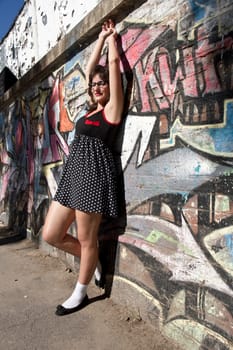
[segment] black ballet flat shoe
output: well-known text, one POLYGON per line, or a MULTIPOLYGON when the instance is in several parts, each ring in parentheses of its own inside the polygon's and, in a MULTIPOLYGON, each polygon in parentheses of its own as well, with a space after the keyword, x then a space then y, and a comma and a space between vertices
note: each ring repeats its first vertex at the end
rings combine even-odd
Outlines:
POLYGON ((100 280, 99 280, 95 278, 95 285, 100 288, 103 289, 105 288, 106 282, 105 276, 101 275, 101 276, 100 280))
POLYGON ((78 311, 82 309, 89 304, 89 299, 87 295, 86 295, 82 302, 77 306, 72 308, 66 308, 61 305, 58 305, 56 310, 55 313, 56 315, 61 316, 67 315, 78 311))

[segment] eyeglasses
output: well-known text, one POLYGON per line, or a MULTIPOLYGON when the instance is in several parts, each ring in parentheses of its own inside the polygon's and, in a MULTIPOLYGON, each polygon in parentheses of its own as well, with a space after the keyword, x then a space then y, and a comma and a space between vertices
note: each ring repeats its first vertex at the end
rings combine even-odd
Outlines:
POLYGON ((102 81, 101 79, 101 81, 90 83, 89 82, 89 87, 92 89, 97 86, 100 87, 104 86, 108 83, 106 81, 102 81))

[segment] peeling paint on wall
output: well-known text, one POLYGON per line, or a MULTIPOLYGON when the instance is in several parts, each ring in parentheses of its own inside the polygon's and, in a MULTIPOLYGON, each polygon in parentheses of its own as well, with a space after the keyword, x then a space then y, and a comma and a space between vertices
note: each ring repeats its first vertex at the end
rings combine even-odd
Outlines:
POLYGON ((78 23, 97 5, 100 0, 79 1, 73 0, 66 1, 60 0, 44 2, 43 0, 35 0, 31 1, 26 1, 23 9, 15 21, 12 29, 0 44, 0 73, 6 65, 19 79, 21 77, 52 48, 56 45, 58 41, 78 23))

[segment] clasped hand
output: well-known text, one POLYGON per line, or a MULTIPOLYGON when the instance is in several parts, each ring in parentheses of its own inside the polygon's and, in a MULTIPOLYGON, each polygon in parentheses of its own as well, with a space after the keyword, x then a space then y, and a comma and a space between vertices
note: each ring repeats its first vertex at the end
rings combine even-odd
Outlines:
POLYGON ((117 35, 116 28, 115 30, 115 25, 111 19, 109 19, 103 23, 101 33, 100 31, 99 37, 101 37, 105 39, 108 39, 105 41, 108 41, 109 38, 112 37, 115 39, 117 35))

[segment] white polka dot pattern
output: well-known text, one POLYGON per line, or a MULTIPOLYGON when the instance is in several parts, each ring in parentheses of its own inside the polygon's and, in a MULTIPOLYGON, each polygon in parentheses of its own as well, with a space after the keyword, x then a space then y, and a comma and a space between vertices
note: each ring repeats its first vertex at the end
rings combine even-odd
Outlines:
POLYGON ((118 215, 117 192, 117 187, 116 170, 113 156, 110 150, 100 139, 84 135, 77 135, 74 140, 71 148, 69 156, 65 165, 59 185, 56 193, 54 199, 65 206, 87 212, 92 212, 101 213, 107 216, 115 217, 118 215))

